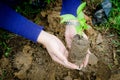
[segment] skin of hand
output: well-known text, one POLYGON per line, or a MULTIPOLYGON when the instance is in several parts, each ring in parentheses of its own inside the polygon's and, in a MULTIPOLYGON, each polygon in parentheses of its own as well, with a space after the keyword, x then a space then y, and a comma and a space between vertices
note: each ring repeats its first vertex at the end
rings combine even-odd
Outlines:
POLYGON ((67 68, 74 69, 75 69, 79 70, 79 66, 76 65, 72 63, 67 60, 68 55, 68 51, 67 50, 63 44, 60 40, 60 39, 53 35, 46 32, 42 30, 38 37, 37 42, 43 44, 46 48, 49 54, 54 61, 60 64, 61 64, 67 68))
MULTIPOLYGON (((67 46, 70 50, 72 41, 73 37, 77 34, 75 27, 75 25, 66 25, 65 36, 65 40, 67 44, 67 46)), ((88 49, 87 53, 88 53, 85 58, 82 64, 80 64, 79 69, 80 70, 84 67, 86 67, 88 63, 89 59, 89 55, 91 54, 90 50, 88 49)), ((88 39, 87 35, 83 32, 82 36, 88 40, 88 39)), ((77 20, 70 20, 70 22, 77 22, 77 20)))

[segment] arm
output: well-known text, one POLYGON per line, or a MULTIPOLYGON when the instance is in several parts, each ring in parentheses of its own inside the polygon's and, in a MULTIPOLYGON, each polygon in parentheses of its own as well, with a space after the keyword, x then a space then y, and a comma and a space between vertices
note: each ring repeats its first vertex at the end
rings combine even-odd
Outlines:
POLYGON ((6 5, 1 3, 0 4, 0 28, 2 28, 9 31, 25 37, 26 38, 27 38, 35 42, 37 42, 43 44, 46 48, 49 54, 53 60, 59 63, 68 68, 75 69, 79 69, 79 66, 76 65, 69 62, 67 59, 68 52, 64 45, 60 40, 60 39, 55 36, 44 31, 41 26, 39 26, 36 24, 30 21, 24 17, 14 11, 6 5))
POLYGON ((9 31, 17 34, 22 36, 35 42, 37 41, 38 36, 42 29, 42 27, 36 24, 22 16, 18 13, 17 13, 9 7, 6 5, 2 3, 0 3, 0 28, 2 28, 9 31))
MULTIPOLYGON (((81 0, 62 0, 62 6, 61 15, 67 14, 71 14, 75 16, 77 15, 76 12, 78 7, 81 3, 81 0)), ((67 46, 70 50, 71 46, 72 40, 74 36, 75 34, 76 36, 76 32, 75 25, 66 25, 65 34, 65 38, 67 45, 67 46)), ((85 58, 85 59, 82 64, 81 63, 79 67, 81 67, 78 69, 82 69, 82 67, 86 67, 88 63, 89 58, 89 54, 87 54, 85 58)), ((75 23, 79 21, 75 20, 70 20, 70 22, 71 22, 75 23)), ((84 36, 87 40, 89 38, 84 34, 83 33, 83 38, 84 36)), ((90 53, 89 49, 88 52, 89 53, 90 53)))
MULTIPOLYGON (((62 4, 61 15, 67 14, 71 14, 75 16, 77 15, 76 12, 78 7, 81 3, 81 0, 62 0, 62 4)), ((66 25, 65 34, 65 38, 67 45, 68 48, 72 47, 71 46, 72 39, 73 37, 76 33, 76 31, 75 26, 71 25, 66 25)), ((75 23, 79 21, 75 20, 71 20, 71 22, 75 22, 75 23)))

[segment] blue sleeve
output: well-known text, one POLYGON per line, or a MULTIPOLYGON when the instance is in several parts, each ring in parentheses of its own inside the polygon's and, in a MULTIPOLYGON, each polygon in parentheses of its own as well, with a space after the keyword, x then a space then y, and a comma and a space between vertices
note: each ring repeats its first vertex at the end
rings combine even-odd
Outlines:
POLYGON ((18 13, 16 12, 6 5, 0 2, 0 28, 2 28, 9 31, 24 37, 35 42, 37 41, 38 36, 42 30, 43 28, 43 27, 38 25, 27 19, 18 13))
POLYGON ((81 0, 62 0, 62 6, 61 15, 66 14, 71 14, 75 16, 76 16, 76 11, 78 7, 81 3, 81 0))

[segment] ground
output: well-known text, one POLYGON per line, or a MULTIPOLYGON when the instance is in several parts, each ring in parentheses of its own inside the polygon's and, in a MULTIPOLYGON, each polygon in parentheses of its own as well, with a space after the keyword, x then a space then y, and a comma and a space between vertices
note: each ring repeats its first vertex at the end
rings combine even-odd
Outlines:
MULTIPOLYGON (((20 36, 15 35, 11 33, 8 33, 12 35, 7 41, 6 39, 6 44, 11 48, 10 55, 9 57, 5 57, 4 55, 1 56, 0 61, 0 80, 120 80, 120 65, 119 63, 120 59, 118 54, 120 54, 118 50, 120 48, 119 47, 116 43, 115 45, 115 41, 119 41, 119 39, 116 33, 115 34, 112 30, 101 28, 103 27, 97 27, 93 26, 88 30, 86 32, 87 36, 88 35, 90 43, 90 50, 98 59, 98 60, 97 64, 93 65, 88 64, 87 68, 86 68, 81 71, 68 69, 61 65, 57 63, 52 60, 44 46, 40 44, 36 43, 35 43, 20 36)), ((35 22, 39 25, 40 25, 44 26, 44 30, 50 33, 56 35, 66 46, 64 33, 65 29, 65 25, 61 24, 60 23, 60 18, 59 18, 61 7, 61 2, 58 0, 54 3, 53 3, 46 8, 48 9, 43 10, 38 14, 36 16, 33 20, 35 22)), ((3 49, 1 46, 0 49, 3 49)))

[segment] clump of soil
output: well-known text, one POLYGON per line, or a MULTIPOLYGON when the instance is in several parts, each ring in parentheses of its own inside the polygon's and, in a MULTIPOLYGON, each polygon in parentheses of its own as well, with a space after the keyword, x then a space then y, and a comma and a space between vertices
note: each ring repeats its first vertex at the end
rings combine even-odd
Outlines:
POLYGON ((90 44, 89 40, 78 34, 76 34, 73 38, 72 45, 71 43, 71 48, 69 58, 69 60, 77 65, 81 65, 84 61, 86 57, 87 54, 89 54, 89 60, 88 64, 92 65, 92 66, 97 64, 98 60, 98 59, 94 54, 90 52, 90 44))
POLYGON ((28 74, 26 72, 31 66, 33 58, 32 57, 31 52, 29 52, 31 48, 30 46, 24 46, 24 48, 22 52, 17 53, 15 58, 14 61, 14 65, 13 63, 14 67, 15 67, 19 70, 13 74, 16 76, 17 76, 17 77, 22 79, 26 77, 25 76, 28 74))
POLYGON ((76 65, 80 65, 85 57, 87 53, 87 51, 89 48, 89 41, 82 36, 78 34, 74 36, 73 39, 71 46, 70 54, 69 57, 70 61, 75 63, 76 65))

